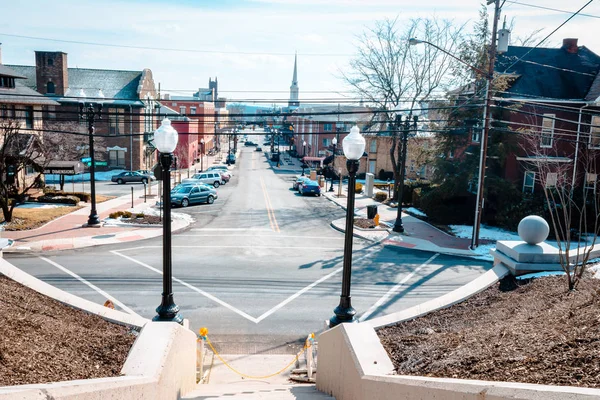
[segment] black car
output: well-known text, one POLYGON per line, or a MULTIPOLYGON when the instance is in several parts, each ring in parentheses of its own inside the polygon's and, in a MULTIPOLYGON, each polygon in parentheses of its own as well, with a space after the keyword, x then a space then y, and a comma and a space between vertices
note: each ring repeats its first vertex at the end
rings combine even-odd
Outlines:
POLYGON ((245 146, 256 146, 257 144, 251 141, 246 141, 245 144, 245 146))
POLYGON ((271 154, 271 161, 277 162, 280 161, 280 153, 276 152, 271 154))

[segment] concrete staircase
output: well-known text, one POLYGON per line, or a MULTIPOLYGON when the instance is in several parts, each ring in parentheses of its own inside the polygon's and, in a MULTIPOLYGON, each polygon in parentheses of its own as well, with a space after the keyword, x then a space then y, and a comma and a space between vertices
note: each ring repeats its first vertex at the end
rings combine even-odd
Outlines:
POLYGON ((266 384, 258 382, 247 382, 249 383, 227 384, 216 384, 198 385, 197 389, 183 397, 183 399, 210 400, 214 399, 247 400, 333 400, 336 399, 317 390, 314 384, 298 385, 266 384))

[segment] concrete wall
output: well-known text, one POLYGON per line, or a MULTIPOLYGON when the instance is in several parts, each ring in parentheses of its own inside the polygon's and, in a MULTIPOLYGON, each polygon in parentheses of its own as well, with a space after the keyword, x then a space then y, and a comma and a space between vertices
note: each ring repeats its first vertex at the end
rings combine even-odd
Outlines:
POLYGON ((0 400, 18 399, 23 400, 45 399, 62 400, 166 400, 177 399, 196 388, 196 337, 193 332, 176 323, 152 322, 145 326, 133 346, 122 370, 123 377, 82 380, 35 385, 26 385, 10 387, 0 387, 0 400))
POLYGON ((456 400, 590 400, 599 398, 600 390, 582 388, 500 382, 405 376, 394 376, 393 366, 374 329, 364 324, 342 324, 319 335, 319 358, 317 378, 317 389, 333 396, 338 400, 398 400, 418 400, 433 399, 456 400))
POLYGON ((78 400, 154 399, 159 400, 176 399, 195 388, 196 382, 196 335, 188 329, 176 323, 152 322, 137 315, 132 315, 97 304, 62 291, 18 269, 0 257, 0 273, 40 293, 81 310, 98 315, 112 322, 131 326, 142 330, 131 349, 123 368, 121 377, 70 381, 46 384, 0 387, 0 400, 16 399, 27 400, 33 399, 78 400))

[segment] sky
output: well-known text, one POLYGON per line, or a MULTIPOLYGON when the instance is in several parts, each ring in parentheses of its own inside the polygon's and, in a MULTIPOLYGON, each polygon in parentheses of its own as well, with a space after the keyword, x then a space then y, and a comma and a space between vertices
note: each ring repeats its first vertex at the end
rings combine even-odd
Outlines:
MULTIPOLYGON (((287 101, 293 72, 294 52, 298 53, 298 76, 301 102, 319 98, 342 99, 353 96, 340 77, 356 53, 357 37, 379 20, 398 18, 399 26, 408 19, 435 16, 452 20, 458 25, 467 23, 467 30, 478 18, 481 2, 474 0, 233 0, 114 0, 94 1, 80 0, 26 1, 0 0, 2 57, 3 64, 34 65, 34 50, 61 51, 68 53, 68 67, 128 70, 151 69, 156 83, 161 83, 161 91, 177 95, 190 95, 199 88, 208 86, 209 77, 218 77, 220 95, 232 101, 251 102, 258 99, 260 104, 287 101), (73 42, 90 42, 112 45, 100 46, 73 42), (56 39, 70 42, 49 41, 34 38, 56 39)), ((534 29, 542 28, 541 39, 569 17, 567 13, 531 7, 526 4, 574 12, 589 0, 560 1, 556 0, 506 0, 502 15, 515 21, 514 37, 525 36, 534 29)), ((597 17, 577 16, 550 37, 548 45, 559 46, 565 37, 578 38, 580 43, 600 55, 600 37, 597 17)), ((600 17, 600 2, 593 2, 581 12, 600 17)), ((488 6, 489 14, 493 13, 493 6, 488 6)))

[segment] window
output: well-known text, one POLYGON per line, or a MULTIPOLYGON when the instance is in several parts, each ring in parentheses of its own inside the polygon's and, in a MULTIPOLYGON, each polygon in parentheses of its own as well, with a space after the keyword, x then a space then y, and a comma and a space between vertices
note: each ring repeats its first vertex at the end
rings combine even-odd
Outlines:
POLYGON ((523 190, 524 193, 533 193, 535 184, 535 172, 531 171, 526 171, 524 175, 523 190))
POLYGON ((0 77, 0 87, 11 88, 15 88, 15 82, 14 78, 8 77, 0 77))
POLYGON ((31 175, 37 173, 32 165, 27 165, 25 168, 25 174, 27 175, 31 175))
POLYGON ((557 177, 558 177, 557 173, 547 173, 546 178, 546 185, 545 183, 546 188, 551 188, 556 187, 557 183, 557 177))
POLYGON ((124 133, 124 122, 123 109, 110 108, 108 109, 109 117, 109 135, 119 135, 124 133))
POLYGON ((330 146, 330 140, 328 138, 324 138, 322 141, 324 147, 326 147, 330 146))
POLYGON ((480 140, 480 133, 479 128, 472 128, 471 130, 471 134, 472 142, 479 142, 480 140))
POLYGON ((50 94, 55 94, 55 84, 52 82, 48 82, 47 85, 47 93, 50 94))
POLYGON ((196 112, 197 108, 195 107, 191 107, 190 112, 190 114, 196 114, 196 112))
POLYGON ((125 152, 121 150, 110 150, 109 153, 109 166, 114 167, 124 167, 125 165, 125 152))
POLYGON ((590 130, 590 141, 591 147, 596 148, 600 148, 600 116, 593 116, 592 118, 590 130))
POLYGON ((333 124, 329 123, 325 123, 323 128, 325 132, 329 132, 333 131, 333 124))
POLYGON ((377 151, 377 143, 375 139, 372 139, 370 142, 369 152, 372 153, 376 153, 377 151))
POLYGON ((198 187, 194 187, 191 192, 192 194, 196 194, 200 192, 199 191, 198 187))
POLYGON ((0 118, 8 118, 8 109, 6 105, 0 105, 0 118))
POLYGON ((541 136, 540 147, 545 148, 551 148, 553 143, 553 138, 555 122, 555 114, 545 114, 542 121, 541 136))
POLYGON ((368 172, 374 174, 375 174, 376 168, 376 160, 369 160, 368 168, 368 172))
POLYGON ((588 191, 593 191, 594 194, 596 192, 597 178, 597 174, 591 173, 586 173, 585 190, 588 191))
POLYGON ((186 108, 185 106, 181 106, 179 107, 180 113, 181 114, 186 114, 186 108))
POLYGON ((50 58, 50 56, 47 60, 47 65, 49 66, 53 66, 53 58, 50 58))
POLYGON ((47 112, 47 118, 53 119, 56 118, 56 114, 55 112, 56 106, 47 106, 46 110, 47 112))
POLYGON ((25 127, 29 129, 33 129, 34 125, 34 123, 33 118, 34 120, 33 111, 33 107, 31 106, 26 106, 24 110, 25 122, 25 127))

